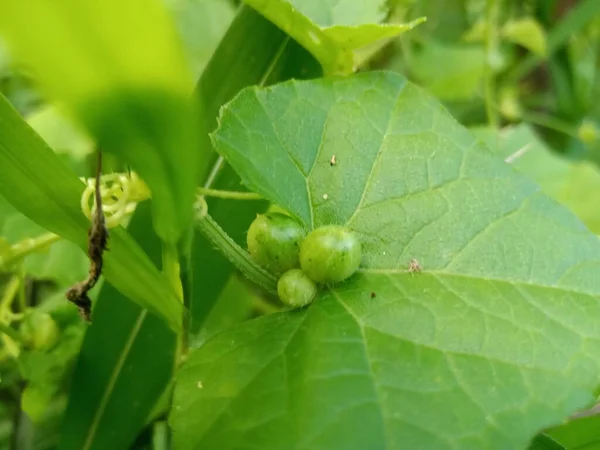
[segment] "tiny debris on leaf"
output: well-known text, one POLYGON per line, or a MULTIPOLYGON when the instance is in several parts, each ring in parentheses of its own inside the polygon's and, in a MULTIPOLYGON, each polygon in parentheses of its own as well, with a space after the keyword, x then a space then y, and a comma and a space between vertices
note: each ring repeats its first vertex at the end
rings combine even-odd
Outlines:
POLYGON ((411 259, 410 263, 409 261, 408 272, 413 274, 416 273, 421 272, 422 268, 419 262, 415 259, 411 259))
POLYGON ((329 199, 328 198, 328 194, 323 194, 322 198, 325 200, 329 199))
POLYGON ((330 166, 335 166, 337 163, 337 159, 335 154, 333 155, 332 156, 330 160, 330 166))
POLYGON ((371 292, 370 294, 370 298, 372 299, 376 297, 376 293, 375 292, 371 292))
POLYGON ((202 389, 203 387, 203 385, 201 381, 199 380, 197 383, 197 388, 202 389))

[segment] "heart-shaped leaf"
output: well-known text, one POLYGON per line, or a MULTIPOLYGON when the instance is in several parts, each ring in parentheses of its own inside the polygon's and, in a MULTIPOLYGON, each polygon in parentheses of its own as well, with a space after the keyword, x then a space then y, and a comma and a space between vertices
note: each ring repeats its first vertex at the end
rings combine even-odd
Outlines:
POLYGON ((289 448, 302 449, 505 449, 525 449, 536 432, 592 402, 600 364, 599 241, 569 212, 544 195, 535 184, 484 148, 429 95, 394 73, 370 73, 348 78, 285 83, 271 88, 245 90, 225 108, 214 141, 247 185, 294 214, 310 228, 329 223, 345 224, 361 236, 365 252, 361 270, 346 282, 324 290, 314 304, 303 310, 267 316, 221 334, 193 353, 179 374, 171 420, 177 449, 289 448), (412 258, 420 262, 422 273, 409 273, 412 258))
POLYGON ((393 37, 411 29, 426 19, 421 18, 406 24, 383 24, 388 12, 387 0, 373 0, 366 2, 362 0, 353 0, 342 2, 330 2, 326 4, 319 0, 245 0, 245 2, 261 13, 312 53, 322 65, 326 73, 351 73, 355 66, 355 51, 381 39, 393 37))

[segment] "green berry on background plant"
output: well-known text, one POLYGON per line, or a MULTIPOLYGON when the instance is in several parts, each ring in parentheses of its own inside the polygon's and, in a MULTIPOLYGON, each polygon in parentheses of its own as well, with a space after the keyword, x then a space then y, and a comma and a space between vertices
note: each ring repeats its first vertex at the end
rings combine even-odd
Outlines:
POLYGON ((265 269, 274 274, 279 275, 293 268, 299 267, 299 253, 300 245, 306 234, 302 226, 295 219, 280 213, 268 213, 257 216, 249 228, 247 236, 247 244, 249 252, 253 260, 265 269))
POLYGON ((355 233, 345 227, 337 225, 328 225, 316 229, 309 234, 303 242, 300 249, 300 265, 305 274, 317 283, 334 283, 343 281, 353 275, 358 268, 362 258, 362 251, 361 244, 355 233))
POLYGON ((52 317, 47 313, 34 312, 25 319, 21 327, 21 331, 27 345, 37 350, 44 351, 48 350, 55 346, 58 343, 60 335, 60 329, 52 317))
POLYGON ((318 289, 315 283, 300 269, 291 269, 282 275, 278 282, 277 289, 279 297, 284 304, 293 307, 301 307, 307 305, 313 301, 316 296, 318 289))

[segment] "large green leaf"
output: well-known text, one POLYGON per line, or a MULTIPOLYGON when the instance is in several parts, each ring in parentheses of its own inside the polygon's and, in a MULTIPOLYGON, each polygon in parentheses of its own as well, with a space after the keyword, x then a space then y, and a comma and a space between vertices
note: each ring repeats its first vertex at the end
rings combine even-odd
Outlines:
POLYGON ((435 449, 524 449, 537 432, 592 402, 600 360, 600 316, 599 241, 570 213, 540 192, 537 186, 483 147, 431 97, 396 74, 369 73, 349 78, 285 83, 268 89, 245 89, 223 112, 214 142, 250 187, 291 212, 309 228, 329 223, 345 224, 362 238, 364 256, 360 271, 346 282, 324 290, 314 304, 306 309, 267 316, 216 336, 193 354, 179 373, 171 419, 177 449, 217 448, 378 449, 412 448, 435 449), (408 273, 409 262, 414 258, 422 265, 423 273, 408 273), (338 164, 329 164, 334 154, 338 164))
POLYGON ((103 152, 113 153, 132 166, 147 182, 152 192, 155 211, 155 227, 163 240, 175 243, 191 222, 196 179, 201 164, 206 162, 196 144, 196 132, 189 97, 193 82, 173 26, 166 11, 158 0, 107 0, 100 3, 69 0, 56 3, 43 0, 16 3, 5 0, 0 3, 3 13, 0 17, 0 35, 5 38, 16 59, 33 68, 43 88, 53 97, 59 100, 90 132, 103 152))
POLYGON ((278 26, 314 55, 322 65, 325 73, 349 73, 355 70, 355 51, 378 40, 392 37, 409 30, 421 23, 425 19, 418 19, 406 24, 383 24, 388 12, 387 1, 383 0, 351 0, 343 2, 323 2, 319 0, 244 0, 250 5, 278 26))
MULTIPOLYGON (((94 314, 94 324, 87 330, 70 389, 68 408, 62 424, 62 432, 59 450, 127 449, 144 425, 153 408, 170 381, 174 365, 176 335, 159 319, 118 292, 110 285, 104 284, 98 298, 94 314)), ((150 205, 146 202, 138 206, 128 229, 153 262, 160 266, 161 254, 161 244, 151 227, 150 205)))
POLYGON ((523 124, 504 129, 500 135, 488 128, 472 130, 501 156, 509 161, 515 168, 531 178, 538 183, 545 193, 567 207, 585 223, 591 231, 600 234, 600 211, 597 206, 600 202, 600 171, 597 165, 589 161, 583 160, 570 160, 562 157, 553 152, 536 134, 529 125, 523 124))
MULTIPOLYGON (((73 242, 87 251, 87 233, 89 222, 80 209, 80 198, 85 186, 23 120, 4 98, 0 96, 0 194, 23 214, 44 228, 73 242)), ((181 304, 163 276, 139 247, 122 228, 111 229, 109 249, 105 254, 104 274, 108 281, 125 295, 165 319, 174 330, 181 326, 182 308, 181 304)))

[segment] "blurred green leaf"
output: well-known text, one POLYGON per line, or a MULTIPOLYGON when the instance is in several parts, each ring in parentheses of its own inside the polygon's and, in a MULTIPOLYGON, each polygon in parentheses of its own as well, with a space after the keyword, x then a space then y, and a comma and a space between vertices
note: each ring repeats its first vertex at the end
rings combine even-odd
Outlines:
POLYGON ((510 20, 504 24, 501 30, 502 36, 507 40, 522 46, 542 57, 546 56, 547 52, 546 35, 545 30, 535 18, 531 17, 524 17, 516 19, 510 20))
POLYGON ((482 45, 450 44, 440 42, 428 41, 413 53, 408 63, 411 74, 425 88, 442 100, 467 100, 472 98, 481 91, 485 65, 485 53, 482 45))
MULTIPOLYGON (((0 98, 0 194, 23 214, 42 227, 71 241, 87 252, 87 233, 90 224, 80 209, 80 198, 84 188, 83 184, 21 118, 4 98, 0 98)), ((164 278, 139 247, 122 228, 111 229, 109 249, 105 254, 104 275, 108 281, 130 298, 164 318, 174 330, 181 327, 182 305, 164 278)))
POLYGON ((596 406, 596 414, 591 416, 574 419, 562 425, 547 430, 547 434, 561 443, 566 450, 600 450, 600 417, 597 413, 598 408, 596 406))
POLYGON ((189 100, 193 82, 174 28, 164 7, 158 0, 107 0, 100 3, 66 0, 58 3, 41 0, 14 3, 8 0, 3 0, 4 6, 0 21, 0 30, 15 58, 31 66, 47 92, 60 101, 88 129, 102 151, 118 155, 144 178, 152 192, 155 211, 155 226, 162 240, 174 243, 191 224, 195 183, 205 157, 197 145, 193 113, 189 100))
POLYGON ((94 145, 91 139, 54 106, 47 105, 40 108, 27 116, 27 122, 57 154, 66 154, 78 160, 82 160, 94 151, 94 145))
POLYGON ((600 170, 596 164, 585 160, 568 160, 553 152, 545 144, 528 125, 524 124, 503 130, 496 141, 495 133, 488 129, 472 130, 503 158, 508 158, 514 167, 538 183, 545 193, 568 208, 584 222, 591 231, 600 235, 600 210, 597 206, 600 202, 600 170))
MULTIPOLYGON (((151 411, 170 381, 174 366, 176 335, 158 318, 123 296, 108 284, 104 284, 94 307, 94 322, 87 330, 71 385, 68 408, 62 424, 62 436, 58 450, 99 450, 128 448, 144 425, 151 411)), ((150 227, 151 219, 149 201, 138 206, 128 229, 143 250, 154 263, 160 265, 161 257, 161 243, 150 227)))
POLYGON ((195 79, 199 78, 217 46, 227 30, 235 15, 235 11, 231 2, 227 0, 165 0, 168 9, 174 17, 176 26, 183 42, 187 58, 192 70, 195 79))
POLYGON ((347 74, 355 70, 354 51, 381 39, 394 37, 413 28, 426 19, 420 18, 406 24, 383 24, 388 12, 387 0, 374 0, 367 2, 360 0, 352 0, 341 3, 324 3, 319 0, 273 0, 265 2, 264 0, 245 0, 245 2, 261 13, 298 42, 318 59, 327 74, 347 74))
POLYGON ((175 449, 236 449, 250 441, 253 447, 264 449, 301 448, 336 450, 373 448, 458 449, 525 449, 538 432, 593 402, 600 361, 600 278, 600 241, 571 213, 540 192, 537 185, 492 154, 450 116, 438 101, 397 74, 372 72, 351 77, 289 82, 270 87, 246 89, 224 108, 213 141, 249 187, 289 211, 310 229, 332 223, 343 224, 359 235, 364 249, 361 269, 346 282, 322 288, 319 298, 308 308, 259 318, 218 334, 191 354, 178 373, 171 418, 175 449), (421 264, 422 273, 408 273, 413 257, 421 264))

